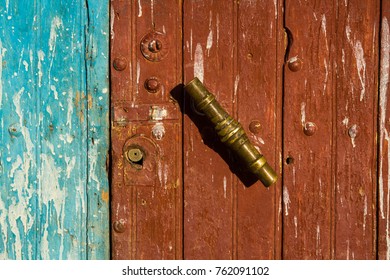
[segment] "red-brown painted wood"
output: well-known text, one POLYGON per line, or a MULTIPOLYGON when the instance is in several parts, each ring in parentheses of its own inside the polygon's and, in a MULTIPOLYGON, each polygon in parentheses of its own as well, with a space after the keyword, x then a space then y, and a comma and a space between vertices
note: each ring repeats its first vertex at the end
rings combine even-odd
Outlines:
POLYGON ((333 246, 334 253, 333 257, 337 259, 376 259, 376 155, 377 145, 376 140, 378 72, 378 42, 380 1, 361 1, 355 0, 338 4, 336 17, 337 23, 336 33, 333 40, 335 57, 334 76, 335 115, 334 115, 336 139, 334 151, 335 163, 335 207, 334 226, 335 242, 333 246))
MULTIPOLYGON (((237 11, 237 52, 235 58, 237 65, 237 70, 234 76, 235 82, 235 110, 240 121, 253 144, 261 150, 272 167, 279 170, 281 157, 281 127, 278 121, 281 120, 281 92, 277 86, 278 79, 282 76, 283 55, 278 52, 278 38, 282 35, 281 8, 275 1, 240 1, 237 11)), ((281 213, 280 209, 281 197, 281 180, 279 175, 279 182, 266 189, 259 181, 249 187, 238 180, 236 189, 237 203, 236 208, 237 230, 237 259, 269 259, 280 258, 281 230, 281 213)))
POLYGON ((286 58, 284 88, 284 117, 283 121, 284 133, 284 167, 283 190, 283 257, 287 259, 327 259, 331 258, 332 203, 333 179, 332 136, 333 128, 332 113, 335 100, 333 88, 333 58, 331 42, 334 31, 334 24, 333 1, 314 1, 286 1, 285 14, 285 26, 290 31, 288 52, 286 58))
POLYGON ((117 259, 176 259, 182 257, 182 173, 181 116, 178 104, 171 96, 171 91, 182 82, 181 58, 182 54, 181 23, 181 3, 176 1, 113 1, 111 9, 111 54, 112 70, 111 74, 112 88, 112 184, 113 188, 111 201, 112 221, 112 258, 117 259), (136 169, 125 157, 126 151, 133 147, 140 148, 144 153, 143 169, 136 169), (143 41, 147 54, 141 52, 143 41), (147 80, 152 80, 151 86, 145 86, 147 80), (147 57, 153 57, 152 61, 147 57))
POLYGON ((170 259, 174 258, 197 259, 357 259, 390 258, 389 212, 388 114, 387 95, 389 91, 389 3, 377 0, 369 2, 360 0, 327 1, 196 1, 128 1, 112 0, 111 64, 112 112, 112 257, 118 259, 170 259), (181 83, 190 81, 194 76, 198 76, 230 114, 240 121, 253 143, 259 147, 280 176, 276 184, 267 189, 242 171, 233 156, 217 138, 209 122, 195 111, 187 97, 183 98, 181 83), (141 53, 140 42, 154 29, 162 38, 164 58, 159 62, 148 61, 141 53), (123 156, 124 149, 134 144, 143 145, 149 152, 143 173, 138 173, 123 156), (156 93, 148 93, 143 83, 150 77, 155 77, 162 83, 156 93), (156 125, 162 123, 165 137, 156 140, 156 125))
MULTIPOLYGON (((190 101, 186 98, 186 114, 184 118, 184 137, 183 141, 184 173, 184 182, 185 186, 184 195, 184 259, 232 259, 236 253, 233 238, 235 234, 236 222, 234 217, 236 200, 235 189, 236 178, 225 161, 230 156, 223 145, 217 139, 209 122, 191 109, 190 101)), ((233 114, 235 75, 235 67, 234 59, 236 50, 235 45, 237 35, 234 27, 237 22, 236 14, 237 6, 234 1, 184 1, 184 65, 185 81, 188 82, 196 75, 216 97, 229 113, 233 114)))
POLYGON ((389 1, 382 1, 381 11, 382 11, 381 25, 380 52, 380 70, 379 93, 379 129, 378 135, 379 145, 379 164, 378 168, 379 172, 378 181, 378 207, 378 258, 390 260, 390 210, 389 212, 390 202, 389 178, 390 172, 390 152, 389 145, 390 139, 388 134, 389 128, 389 123, 390 109, 388 97, 390 93, 389 81, 390 71, 390 33, 389 29, 390 13, 390 5, 389 1))

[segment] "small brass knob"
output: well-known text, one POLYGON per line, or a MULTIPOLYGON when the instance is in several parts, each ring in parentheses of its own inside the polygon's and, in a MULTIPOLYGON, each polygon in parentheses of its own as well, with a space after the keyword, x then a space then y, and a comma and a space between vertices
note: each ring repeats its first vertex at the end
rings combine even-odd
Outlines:
POLYGON ((135 163, 140 162, 143 158, 143 152, 138 148, 133 148, 129 150, 128 149, 127 155, 128 159, 132 162, 135 163))

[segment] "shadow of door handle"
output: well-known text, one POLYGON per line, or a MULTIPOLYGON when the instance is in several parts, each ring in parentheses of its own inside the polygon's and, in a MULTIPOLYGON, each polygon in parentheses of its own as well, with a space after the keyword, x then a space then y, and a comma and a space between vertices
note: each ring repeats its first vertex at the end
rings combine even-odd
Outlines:
POLYGON ((248 170, 253 174, 267 187, 268 187, 277 181, 277 175, 267 162, 265 158, 254 146, 249 140, 249 139, 241 125, 226 112, 216 100, 214 95, 208 91, 199 79, 195 77, 193 80, 188 83, 185 87, 186 92, 191 96, 197 109, 204 114, 212 123, 216 132, 223 143, 232 150, 234 154, 238 157, 248 170))

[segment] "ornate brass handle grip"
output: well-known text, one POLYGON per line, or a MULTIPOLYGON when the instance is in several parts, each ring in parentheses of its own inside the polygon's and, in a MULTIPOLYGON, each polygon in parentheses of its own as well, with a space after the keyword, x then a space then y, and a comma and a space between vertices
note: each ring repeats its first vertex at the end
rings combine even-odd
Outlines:
POLYGON ((277 180, 277 176, 274 170, 270 167, 265 158, 250 142, 242 126, 227 113, 216 100, 214 95, 208 91, 198 78, 195 77, 193 80, 188 83, 185 87, 186 92, 191 96, 197 109, 203 113, 212 123, 221 141, 234 152, 246 167, 267 187, 273 184, 277 180))

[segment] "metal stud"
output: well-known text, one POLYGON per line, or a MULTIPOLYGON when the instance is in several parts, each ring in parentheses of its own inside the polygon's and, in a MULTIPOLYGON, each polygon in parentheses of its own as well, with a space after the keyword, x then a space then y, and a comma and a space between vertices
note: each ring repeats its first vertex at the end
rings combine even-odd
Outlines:
POLYGON ((301 59, 297 57, 295 57, 291 58, 288 62, 288 67, 292 72, 296 72, 302 69, 302 64, 303 64, 301 59))
POLYGON ((122 71, 126 69, 128 63, 126 58, 122 56, 118 57, 116 57, 113 62, 113 66, 115 70, 120 71, 122 71))
POLYGON ((126 229, 126 227, 123 219, 118 220, 120 221, 115 221, 113 225, 113 230, 114 228, 115 232, 119 233, 123 233, 126 229))
POLYGON ((305 135, 310 136, 314 135, 317 130, 317 127, 315 123, 311 122, 306 122, 303 129, 305 135))
POLYGON ((254 134, 259 134, 261 131, 261 122, 258 120, 252 120, 249 126, 249 130, 254 134))
POLYGON ((147 91, 151 93, 155 93, 159 91, 160 87, 160 81, 155 77, 150 77, 145 81, 144 86, 147 91))

